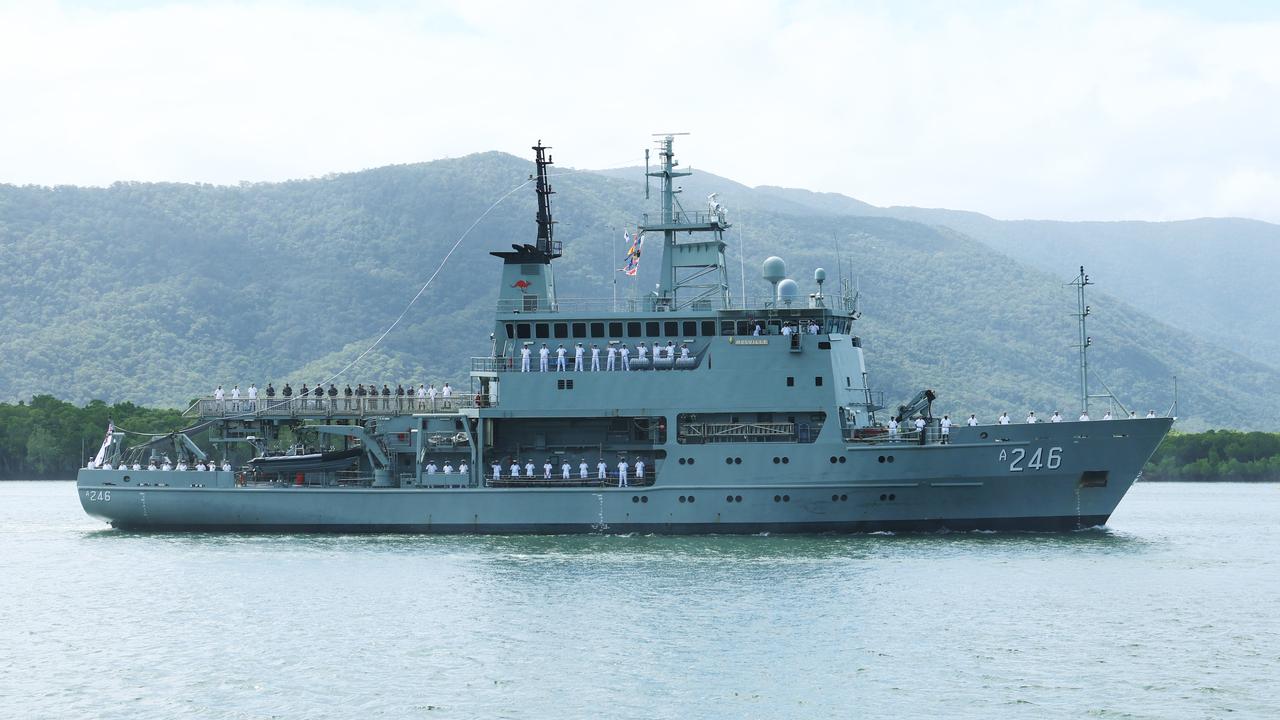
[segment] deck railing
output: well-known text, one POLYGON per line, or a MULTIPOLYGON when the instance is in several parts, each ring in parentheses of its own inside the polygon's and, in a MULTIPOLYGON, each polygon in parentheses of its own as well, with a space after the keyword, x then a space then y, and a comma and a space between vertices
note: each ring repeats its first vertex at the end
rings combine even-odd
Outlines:
POLYGON ((318 397, 313 396, 284 398, 228 399, 203 398, 197 401, 192 410, 200 417, 237 418, 250 418, 264 416, 280 416, 309 417, 403 415, 421 413, 447 413, 462 409, 489 407, 496 404, 490 395, 466 393, 443 396, 420 398, 414 396, 318 397))

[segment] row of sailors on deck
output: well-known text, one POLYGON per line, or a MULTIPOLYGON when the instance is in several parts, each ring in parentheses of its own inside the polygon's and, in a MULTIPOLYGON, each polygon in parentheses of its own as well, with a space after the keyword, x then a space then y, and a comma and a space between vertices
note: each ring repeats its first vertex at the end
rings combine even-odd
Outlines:
MULTIPOLYGON (((629 487, 629 478, 644 479, 646 465, 643 458, 637 458, 632 472, 632 466, 624 457, 618 461, 616 474, 610 475, 608 465, 602 457, 596 465, 596 479, 603 481, 613 477, 619 481, 619 487, 629 487)), ((532 479, 537 477, 534 462, 530 458, 524 466, 524 472, 522 476, 520 464, 513 460, 509 467, 509 479, 518 479, 522 477, 532 479)), ((589 466, 584 457, 578 465, 578 480, 590 480, 589 466)), ((560 479, 567 480, 573 479, 572 465, 566 460, 560 465, 560 479)), ((549 458, 542 466, 542 479, 547 480, 554 479, 553 472, 555 468, 549 458)), ((491 467, 493 480, 503 480, 502 463, 494 462, 491 467)))
MULTIPOLYGON (((625 343, 617 346, 610 344, 605 351, 606 360, 605 371, 614 371, 620 367, 624 372, 630 370, 632 350, 625 343)), ((692 360, 687 343, 682 343, 678 350, 672 341, 668 341, 666 347, 654 342, 652 349, 654 360, 676 360, 687 361, 692 360)), ((552 352, 544 342, 538 351, 539 363, 539 371, 548 373, 552 352)), ((574 352, 573 371, 583 371, 587 352, 582 343, 577 343, 574 352)), ((556 371, 567 371, 567 351, 563 344, 554 351, 556 371)), ((590 349, 590 371, 601 371, 601 348, 593 343, 590 349)), ((521 348, 521 372, 530 372, 532 349, 526 345, 521 348)), ((638 361, 647 360, 649 349, 643 341, 635 346, 635 356, 638 361)))
MULTIPOLYGON (((912 426, 896 418, 891 418, 887 426, 889 435, 897 435, 905 424, 909 430, 912 426)), ((944 415, 939 423, 941 434, 948 435, 953 424, 948 415, 944 415)), ((914 429, 921 432, 927 424, 923 417, 917 416, 914 421, 914 429)), ((996 422, 1000 425, 1012 424, 1007 412, 1002 412, 996 422)), ((1040 421, 1034 411, 1030 411, 1025 420, 1026 424, 1034 424, 1040 421)), ((1064 421, 1059 410, 1054 412, 1047 422, 1056 423, 1064 421)), ((971 414, 965 423, 971 427, 980 424, 975 414, 971 414)), ((1116 419, 1108 409, 1101 419, 1105 421, 1116 419)), ((1078 421, 1090 421, 1091 419, 1086 411, 1079 416, 1078 421)), ((1153 409, 1148 411, 1145 417, 1149 419, 1157 417, 1153 409)), ((1137 413, 1131 411, 1126 419, 1138 419, 1137 413)))
MULTIPOLYGON (((422 400, 435 401, 437 397, 447 399, 453 396, 454 390, 447 381, 438 389, 433 382, 424 386, 421 382, 416 390, 410 386, 407 390, 401 383, 393 390, 385 382, 380 390, 373 382, 367 386, 360 384, 354 389, 348 384, 340 392, 332 382, 326 390, 321 383, 310 389, 305 382, 297 393, 300 398, 314 397, 322 400, 326 395, 332 400, 341 394, 345 399, 371 397, 415 397, 422 400)), ((228 400, 234 402, 241 400, 241 392, 238 385, 233 386, 229 394, 219 384, 212 395, 216 401, 228 400)), ((255 400, 258 396, 258 388, 252 383, 243 397, 248 400, 255 400)), ((286 382, 280 393, 284 398, 292 398, 296 391, 286 382)), ((269 383, 264 392, 265 397, 273 399, 276 395, 276 389, 269 383)))
POLYGON ((461 474, 467 474, 469 471, 469 467, 465 460, 459 462, 456 471, 451 461, 446 460, 442 468, 436 464, 434 460, 429 460, 424 467, 425 474, 433 475, 439 472, 447 475, 456 473, 461 474))
MULTIPOLYGON (((783 324, 780 330, 781 335, 788 336, 795 334, 799 334, 803 331, 801 325, 789 323, 783 324)), ((815 321, 811 321, 803 328, 809 335, 817 335, 820 331, 820 325, 815 321)), ((754 337, 765 333, 765 329, 759 322, 755 322, 752 333, 754 337)))
MULTIPOLYGON (((172 470, 185 471, 216 471, 220 469, 228 472, 232 470, 230 462, 224 459, 220 468, 212 460, 207 463, 198 460, 194 465, 190 465, 184 460, 179 460, 175 467, 168 458, 158 462, 153 457, 145 469, 151 471, 159 470, 168 471, 172 470)), ((109 461, 104 461, 101 466, 96 466, 91 458, 87 467, 92 468, 98 467, 107 470, 125 470, 140 471, 144 469, 141 464, 136 461, 131 464, 122 461, 118 465, 114 465, 109 461)))

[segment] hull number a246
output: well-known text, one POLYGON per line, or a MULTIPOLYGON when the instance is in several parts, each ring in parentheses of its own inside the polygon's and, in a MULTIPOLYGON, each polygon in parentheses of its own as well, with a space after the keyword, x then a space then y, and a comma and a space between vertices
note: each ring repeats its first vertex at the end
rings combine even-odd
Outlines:
POLYGON ((88 490, 86 493, 86 499, 90 501, 94 501, 109 502, 111 499, 111 490, 88 490))
POLYGON ((1042 448, 1036 448, 1032 450, 1021 448, 1014 448, 1010 450, 1001 450, 998 458, 1001 463, 1009 462, 1008 472, 1021 472, 1025 470, 1056 469, 1061 465, 1063 448, 1059 447, 1051 447, 1046 450, 1042 448))

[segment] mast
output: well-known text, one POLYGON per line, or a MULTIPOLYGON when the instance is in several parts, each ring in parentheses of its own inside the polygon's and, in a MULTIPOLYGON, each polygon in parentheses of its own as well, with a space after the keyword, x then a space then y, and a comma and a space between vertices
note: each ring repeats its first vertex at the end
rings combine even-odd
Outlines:
POLYGON ((536 248, 552 259, 560 257, 559 249, 554 242, 553 235, 555 221, 552 218, 550 196, 554 193, 549 184, 547 174, 547 169, 554 161, 544 152, 552 148, 542 146, 540 139, 537 144, 531 148, 535 151, 536 175, 536 189, 538 205, 537 216, 538 231, 536 248))
POLYGON ((658 142, 659 169, 651 171, 646 166, 646 194, 648 194, 648 177, 658 178, 661 182, 660 195, 661 216, 657 222, 650 222, 648 214, 638 229, 642 232, 663 232, 662 267, 656 295, 655 309, 672 310, 687 307, 698 309, 729 308, 729 289, 724 257, 723 231, 729 227, 725 210, 716 200, 715 193, 709 197, 706 211, 685 212, 675 196, 682 191, 674 185, 674 179, 692 174, 686 171, 678 171, 673 149, 674 136, 688 133, 664 133, 658 142), (688 234, 708 232, 713 234, 714 240, 677 242, 677 234, 682 232, 688 234))
POLYGON ((1088 414, 1088 364, 1087 351, 1092 339, 1087 335, 1086 319, 1091 309, 1085 302, 1085 287, 1092 284, 1081 265, 1078 276, 1069 284, 1076 287, 1078 304, 1077 312, 1079 337, 1077 346, 1079 353, 1080 390, 1081 414, 1088 414))

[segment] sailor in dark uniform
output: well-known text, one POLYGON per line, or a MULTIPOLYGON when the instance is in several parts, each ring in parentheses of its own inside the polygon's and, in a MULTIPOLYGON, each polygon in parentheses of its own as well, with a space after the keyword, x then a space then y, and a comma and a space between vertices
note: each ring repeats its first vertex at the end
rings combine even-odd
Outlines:
POLYGON ((390 401, 391 391, 388 385, 384 383, 381 392, 382 397, 383 401, 383 409, 390 409, 390 401))
POLYGON ((323 383, 317 383, 313 391, 314 401, 315 405, 314 406, 316 410, 321 410, 323 407, 323 402, 324 392, 323 383))
POLYGON ((348 382, 344 388, 343 392, 345 405, 345 409, 350 410, 352 406, 353 391, 348 382))
POLYGON ((271 382, 269 382, 265 392, 267 398, 274 398, 276 392, 271 382))

